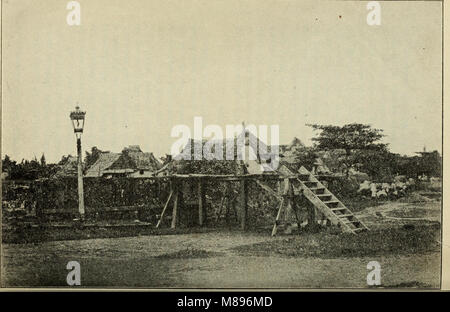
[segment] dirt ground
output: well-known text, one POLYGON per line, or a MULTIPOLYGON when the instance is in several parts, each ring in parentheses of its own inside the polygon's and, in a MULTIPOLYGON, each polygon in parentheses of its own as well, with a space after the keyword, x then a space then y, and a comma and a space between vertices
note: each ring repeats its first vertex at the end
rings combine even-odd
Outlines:
MULTIPOLYGON (((130 237, 3 245, 2 287, 66 286, 67 266, 68 261, 78 261, 81 266, 81 287, 111 287, 180 288, 188 287, 203 288, 257 288, 261 287, 280 288, 304 288, 367 287, 366 277, 368 273, 367 264, 371 261, 378 261, 381 266, 382 287, 405 287, 438 288, 440 281, 440 253, 438 247, 427 247, 431 244, 439 245, 440 235, 432 235, 429 242, 422 237, 414 239, 415 231, 411 232, 411 247, 412 253, 386 249, 390 252, 368 252, 355 256, 311 256, 321 240, 331 241, 342 239, 340 235, 309 234, 303 237, 296 235, 271 237, 270 234, 222 230, 216 232, 187 234, 130 237), (299 245, 309 249, 309 255, 297 249, 293 254, 288 248, 298 248, 299 245), (250 251, 262 244, 266 246, 267 251, 257 253, 250 251), (286 249, 280 251, 270 246, 282 246, 286 249)), ((398 228, 398 237, 408 237, 408 232, 404 236, 401 227, 437 223, 440 217, 440 202, 433 201, 424 203, 410 203, 390 202, 380 206, 362 210, 358 214, 372 230, 383 231, 389 228, 398 228)), ((371 236, 366 236, 362 242, 370 249, 371 236)), ((358 241, 354 239, 352 244, 357 246, 358 241)))

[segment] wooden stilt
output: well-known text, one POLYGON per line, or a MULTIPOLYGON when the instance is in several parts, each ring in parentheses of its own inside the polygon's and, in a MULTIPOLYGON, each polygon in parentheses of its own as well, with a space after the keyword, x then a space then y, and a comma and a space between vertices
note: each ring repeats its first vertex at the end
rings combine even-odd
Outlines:
POLYGON ((167 209, 169 203, 173 195, 173 190, 171 190, 167 200, 163 209, 159 220, 156 226, 156 228, 160 228, 159 227, 163 219, 165 213, 167 209))
POLYGON ((230 223, 230 210, 231 210, 230 208, 231 202, 229 197, 228 197, 224 200, 226 201, 225 206, 226 212, 225 216, 226 220, 226 224, 229 225, 230 223))
POLYGON ((179 186, 178 184, 175 188, 174 195, 174 200, 172 217, 171 228, 176 228, 178 221, 177 223, 178 213, 179 194, 179 186))
POLYGON ((275 236, 277 232, 277 228, 279 221, 281 217, 283 207, 284 203, 284 198, 283 198, 280 203, 280 204, 276 218, 273 228, 271 236, 275 236))
POLYGON ((296 200, 296 199, 298 195, 296 196, 294 193, 292 200, 292 208, 294 212, 296 220, 298 225, 298 229, 300 229, 301 223, 300 218, 299 220, 298 210, 298 206, 296 200))
POLYGON ((284 217, 284 223, 285 225, 289 223, 290 223, 291 219, 291 209, 292 211, 291 203, 291 199, 289 195, 285 195, 285 203, 284 212, 285 210, 284 217))
MULTIPOLYGON (((278 224, 279 224, 282 213, 285 208, 284 205, 289 201, 288 197, 289 195, 290 183, 289 179, 284 179, 283 188, 282 186, 283 191, 282 191, 280 204, 276 218, 272 231, 272 236, 275 236, 277 232, 278 224)), ((279 188, 281 191, 281 184, 279 188)))
POLYGON ((237 202, 235 193, 233 191, 231 183, 229 181, 228 185, 227 202, 227 224, 231 223, 230 222, 230 217, 231 211, 234 215, 234 217, 235 221, 239 221, 238 212, 236 206, 236 202, 237 202))
POLYGON ((240 180, 240 199, 241 223, 241 228, 242 230, 246 230, 247 226, 247 217, 248 209, 247 202, 248 196, 247 191, 248 191, 245 179, 240 180))
POLYGON ((313 206, 309 204, 308 203, 307 209, 308 207, 308 228, 310 231, 314 231, 317 229, 316 214, 316 208, 313 206))
POLYGON ((235 217, 235 221, 238 221, 239 220, 238 216, 238 212, 236 206, 236 198, 234 197, 229 199, 231 203, 231 207, 233 211, 235 217))
POLYGON ((204 220, 204 198, 203 185, 203 181, 200 179, 198 183, 198 189, 199 211, 199 226, 203 226, 204 220))
POLYGON ((221 201, 218 212, 217 213, 216 218, 216 222, 218 222, 220 218, 223 208, 225 202, 225 198, 227 197, 223 196, 221 200, 221 201))

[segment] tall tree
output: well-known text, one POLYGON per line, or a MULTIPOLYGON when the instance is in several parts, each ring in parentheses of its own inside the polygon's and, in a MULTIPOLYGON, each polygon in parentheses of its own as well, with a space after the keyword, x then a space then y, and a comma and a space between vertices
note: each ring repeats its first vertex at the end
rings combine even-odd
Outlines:
POLYGON ((44 153, 43 153, 40 159, 40 163, 42 167, 45 167, 46 165, 46 159, 44 153))
POLYGON ((435 151, 431 152, 422 152, 420 153, 421 157, 418 158, 418 169, 420 172, 420 174, 423 174, 429 177, 440 177, 442 174, 442 159, 438 151, 435 151))
POLYGON ((90 167, 99 159, 100 155, 103 151, 102 151, 95 146, 91 148, 91 152, 86 151, 85 164, 85 168, 89 168, 90 167))
POLYGON ((355 161, 352 157, 353 152, 362 150, 381 151, 387 151, 387 144, 380 143, 380 140, 384 137, 382 129, 376 129, 366 124, 353 123, 342 126, 310 124, 306 125, 312 127, 315 131, 319 131, 318 135, 312 139, 316 148, 324 150, 335 150, 340 149, 345 151, 345 155, 343 162, 345 166, 346 175, 355 161))
POLYGON ((5 171, 10 172, 16 165, 16 161, 12 161, 8 155, 5 155, 5 156, 2 162, 2 170, 5 171))
POLYGON ((72 156, 71 154, 67 154, 69 155, 64 155, 62 156, 60 162, 59 160, 58 165, 62 165, 66 163, 72 156))

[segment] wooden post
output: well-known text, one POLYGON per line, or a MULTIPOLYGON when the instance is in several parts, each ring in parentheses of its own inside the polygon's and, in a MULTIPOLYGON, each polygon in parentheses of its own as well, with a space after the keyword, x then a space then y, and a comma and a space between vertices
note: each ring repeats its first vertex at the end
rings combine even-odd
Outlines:
POLYGON ((203 182, 201 178, 200 177, 198 184, 198 191, 199 209, 199 226, 203 226, 204 220, 204 211, 205 209, 204 204, 205 206, 204 197, 204 193, 203 182))
POLYGON ((284 195, 286 199, 285 200, 285 212, 284 217, 285 229, 285 233, 287 233, 288 229, 290 232, 290 226, 292 226, 292 214, 293 210, 292 201, 293 203, 292 196, 292 190, 290 181, 287 178, 285 193, 284 195))
POLYGON ((167 208, 171 199, 173 195, 174 190, 171 190, 165 205, 163 209, 161 214, 160 219, 157 224, 156 227, 156 228, 160 228, 159 227, 162 221, 167 208))
POLYGON ((178 209, 179 195, 179 191, 180 185, 179 187, 178 182, 179 181, 175 182, 174 199, 173 210, 172 217, 171 228, 176 228, 178 221, 177 223, 178 213, 178 209))
POLYGON ((205 225, 208 221, 207 216, 207 209, 206 194, 206 190, 205 192, 206 186, 205 181, 202 181, 202 194, 203 214, 203 222, 205 225))
POLYGON ((312 232, 316 231, 317 227, 316 216, 316 209, 312 204, 308 203, 307 205, 308 213, 308 229, 312 232))
POLYGON ((284 196, 280 202, 280 205, 278 210, 276 218, 272 231, 272 236, 275 236, 277 232, 278 223, 281 217, 283 207, 284 203, 284 196))
POLYGON ((44 220, 44 210, 43 212, 44 207, 43 202, 43 198, 42 181, 38 181, 37 183, 36 181, 37 186, 37 190, 36 191, 33 195, 35 196, 36 204, 36 208, 35 213, 36 211, 36 217, 38 218, 40 225, 44 220))
POLYGON ((292 206, 294 212, 298 227, 298 230, 300 230, 301 226, 301 222, 298 213, 298 208, 299 210, 296 200, 298 195, 294 194, 291 200, 292 206))
POLYGON ((234 197, 230 199, 231 203, 231 207, 233 211, 235 218, 235 219, 237 222, 239 218, 238 217, 238 213, 236 207, 236 198, 234 197))
POLYGON ((245 179, 241 179, 240 184, 240 191, 241 219, 241 228, 242 230, 246 230, 247 226, 247 215, 248 211, 247 202, 248 196, 247 192, 248 190, 247 186, 246 181, 245 179))
POLYGON ((219 210, 216 216, 216 222, 218 222, 220 218, 223 208, 225 201, 225 196, 223 196, 221 200, 220 207, 219 205, 219 210))
POLYGON ((290 203, 290 192, 291 184, 288 178, 285 178, 282 187, 281 186, 281 182, 278 187, 278 188, 281 199, 278 211, 274 225, 272 231, 272 236, 276 236, 278 226, 283 212, 284 210, 284 217, 286 222, 286 218, 289 214, 288 211, 289 207, 290 203), (287 205, 288 207, 284 207, 287 205), (283 189, 282 191, 280 190, 283 189))
POLYGON ((227 183, 226 190, 226 198, 225 196, 226 202, 226 212, 225 216, 226 220, 226 224, 229 225, 230 223, 230 215, 232 209, 234 214, 235 212, 235 207, 232 205, 235 205, 233 197, 234 197, 232 189, 231 182, 228 181, 227 183))

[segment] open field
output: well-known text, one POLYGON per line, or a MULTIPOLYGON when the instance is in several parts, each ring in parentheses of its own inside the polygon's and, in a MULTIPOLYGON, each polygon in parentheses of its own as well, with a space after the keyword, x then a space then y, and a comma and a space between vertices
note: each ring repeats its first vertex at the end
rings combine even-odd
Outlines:
POLYGON ((366 287, 367 263, 374 260, 381 264, 382 287, 409 287, 438 288, 440 281, 440 202, 433 201, 424 203, 389 202, 383 205, 362 210, 358 214, 373 230, 357 235, 332 233, 328 231, 312 234, 270 236, 268 231, 263 233, 208 229, 201 233, 180 234, 56 241, 21 244, 4 244, 3 249, 2 286, 10 287, 41 286, 66 286, 66 263, 75 260, 81 264, 82 287, 191 287, 202 288, 247 287, 301 288, 318 287, 366 287))

